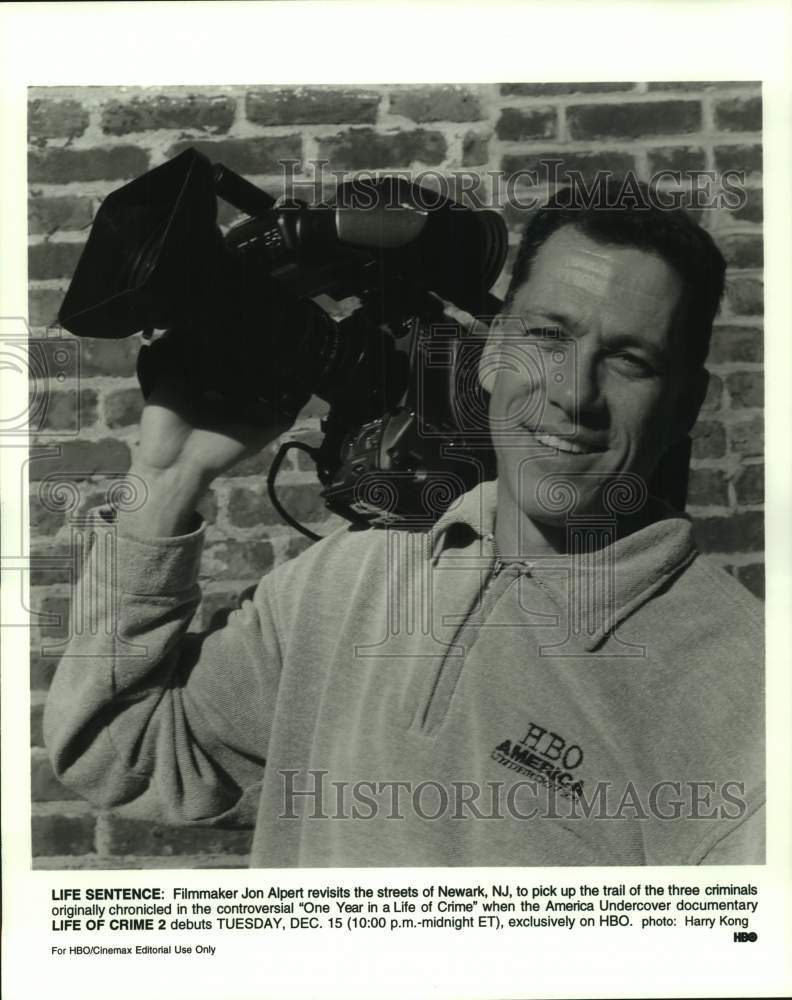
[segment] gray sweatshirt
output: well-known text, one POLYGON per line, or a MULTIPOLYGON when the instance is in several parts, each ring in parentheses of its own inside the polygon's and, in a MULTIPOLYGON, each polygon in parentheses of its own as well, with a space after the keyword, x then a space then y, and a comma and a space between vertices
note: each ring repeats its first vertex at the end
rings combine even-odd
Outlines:
POLYGON ((107 509, 93 512, 93 543, 74 596, 87 610, 56 672, 45 713, 45 737, 57 776, 100 807, 142 802, 152 818, 199 824, 256 824, 250 862, 252 866, 724 864, 763 862, 764 693, 762 607, 742 586, 695 551, 689 519, 672 514, 595 552, 500 565, 494 550, 495 483, 472 491, 428 533, 341 529, 264 577, 220 628, 200 635, 186 632, 200 598, 198 575, 205 525, 177 538, 150 539, 121 534, 107 509))

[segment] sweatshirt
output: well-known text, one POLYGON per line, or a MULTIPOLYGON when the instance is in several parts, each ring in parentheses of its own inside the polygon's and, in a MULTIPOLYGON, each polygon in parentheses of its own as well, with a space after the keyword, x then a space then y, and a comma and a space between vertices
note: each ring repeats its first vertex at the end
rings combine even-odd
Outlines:
POLYGON ((45 712, 45 738, 57 777, 101 808, 134 802, 141 815, 180 824, 254 825, 250 866, 522 866, 741 864, 763 862, 764 695, 762 605, 735 580, 696 551, 689 518, 670 512, 645 528, 593 551, 503 564, 497 557, 494 534, 496 483, 489 482, 469 492, 427 532, 342 528, 260 579, 219 628, 198 635, 187 630, 202 595, 197 581, 206 525, 176 538, 142 538, 119 532, 107 507, 92 511, 92 543, 76 592, 88 618, 73 634, 53 681, 45 712))

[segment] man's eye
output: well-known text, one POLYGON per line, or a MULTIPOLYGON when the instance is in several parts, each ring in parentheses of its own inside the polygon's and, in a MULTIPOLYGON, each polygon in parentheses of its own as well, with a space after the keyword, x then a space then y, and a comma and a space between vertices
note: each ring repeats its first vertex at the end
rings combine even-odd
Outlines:
POLYGON ((628 374, 635 375, 641 377, 651 377, 657 375, 657 371, 653 365, 641 357, 632 354, 621 353, 612 355, 611 356, 612 361, 616 364, 619 369, 624 371, 628 374))

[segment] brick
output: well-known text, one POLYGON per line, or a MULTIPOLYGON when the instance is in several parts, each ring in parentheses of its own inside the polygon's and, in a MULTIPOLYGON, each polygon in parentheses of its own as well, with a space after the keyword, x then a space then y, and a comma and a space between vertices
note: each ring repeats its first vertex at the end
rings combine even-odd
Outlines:
POLYGON ((33 802, 66 801, 80 799, 79 795, 68 789, 57 780, 49 761, 46 757, 36 755, 31 762, 31 797, 33 802))
POLYGON ((59 444, 59 454, 46 457, 33 458, 29 463, 31 480, 37 481, 49 476, 62 475, 76 482, 97 475, 107 476, 127 472, 131 458, 127 443, 110 438, 106 438, 99 441, 66 441, 59 444))
POLYGON ((44 704, 32 704, 30 712, 30 743, 32 747, 43 747, 44 743, 43 732, 43 724, 44 704))
POLYGON ((708 360, 711 365, 726 362, 761 363, 763 359, 763 332, 761 328, 733 326, 714 327, 708 360))
POLYGON ((67 638, 69 634, 70 623, 69 618, 69 598, 49 595, 39 600, 33 600, 31 610, 31 624, 37 635, 43 638, 67 638))
POLYGON ((218 853, 243 854, 248 851, 252 834, 250 830, 226 830, 209 827, 187 826, 166 826, 109 815, 106 819, 106 851, 113 855, 145 854, 154 856, 180 854, 205 853, 213 854, 218 853))
POLYGON ((635 89, 635 83, 627 82, 591 82, 587 83, 505 83, 500 85, 500 92, 502 96, 564 96, 579 93, 605 93, 629 91, 635 89))
POLYGON ((726 435, 724 426, 721 422, 703 420, 697 422, 691 435, 692 441, 692 458, 722 458, 726 450, 726 435))
POLYGON ((416 122, 431 122, 448 121, 461 122, 478 120, 482 118, 481 104, 476 94, 462 88, 450 86, 431 86, 427 87, 408 87, 392 90, 390 94, 390 113, 411 119, 416 122))
POLYGON ((701 127, 701 104, 697 101, 681 100, 603 105, 591 104, 570 106, 566 109, 567 121, 571 138, 578 140, 615 138, 630 139, 646 136, 688 134, 699 131, 701 127))
POLYGON ((341 132, 319 141, 319 157, 328 160, 330 169, 365 170, 374 170, 391 167, 408 167, 414 162, 430 165, 440 164, 446 156, 446 141, 441 132, 420 129, 402 130, 385 134, 376 132, 372 129, 360 129, 341 132))
POLYGON ((227 478, 233 478, 247 476, 265 476, 278 449, 278 444, 274 443, 255 454, 242 460, 236 464, 225 474, 227 478))
POLYGON ((722 403, 723 393, 723 380, 716 375, 710 374, 706 396, 702 406, 702 412, 711 412, 719 409, 722 403))
POLYGON ((64 100, 36 99, 28 102, 28 136, 33 141, 43 142, 51 138, 77 138, 83 134, 89 123, 89 114, 77 101, 69 99, 64 100))
POLYGON ((726 296, 733 314, 740 316, 759 316, 763 315, 764 298, 763 283, 760 278, 744 277, 727 278, 726 285, 726 296))
POLYGON ((704 552, 720 552, 725 553, 762 550, 764 538, 764 520, 762 511, 747 511, 726 516, 693 518, 694 531, 698 546, 704 552))
POLYGON ((220 162, 231 169, 244 175, 280 174, 282 170, 281 161, 300 161, 302 153, 302 140, 298 134, 284 136, 207 141, 186 140, 171 146, 167 154, 171 158, 189 147, 195 148, 215 162, 220 162))
POLYGON ((122 339, 110 339, 82 338, 78 339, 80 369, 82 376, 92 376, 103 375, 125 377, 135 375, 137 358, 141 342, 138 336, 122 339))
POLYGON ((555 108, 551 106, 523 109, 513 108, 504 108, 501 113, 496 125, 496 134, 501 140, 519 141, 550 138, 555 138, 557 134, 557 116, 555 108))
MULTIPOLYGON (((266 491, 252 489, 245 487, 237 487, 232 490, 228 504, 228 516, 231 523, 238 527, 253 527, 264 524, 282 524, 280 517, 270 503, 266 491)), ((319 496, 319 487, 313 484, 279 486, 278 491, 278 498, 287 511, 301 523, 311 523, 324 520, 328 515, 324 502, 319 496)))
POLYGON ((690 470, 688 489, 688 504, 698 506, 716 505, 721 506, 727 506, 729 501, 728 494, 728 481, 726 475, 720 470, 700 468, 690 470))
POLYGON ((61 197, 38 196, 30 199, 28 203, 28 234, 50 236, 59 231, 79 231, 89 227, 93 218, 93 206, 91 198, 71 196, 61 197))
POLYGON ((30 150, 28 157, 28 181, 32 183, 64 183, 103 180, 111 181, 132 179, 147 171, 149 163, 147 152, 136 146, 120 145, 111 147, 80 150, 65 148, 53 148, 42 150, 30 150))
POLYGON ((489 138, 472 131, 467 133, 463 139, 462 148, 462 166, 476 166, 488 164, 489 159, 489 138))
POLYGON ((649 173, 653 174, 665 170, 680 171, 683 175, 681 179, 683 182, 688 179, 684 177, 685 172, 704 170, 706 166, 706 158, 705 151, 699 146, 666 146, 649 149, 648 153, 649 173))
POLYGON ((213 580, 227 580, 231 579, 250 580, 257 579, 273 566, 273 552, 271 542, 263 540, 246 541, 228 540, 207 547, 205 558, 205 576, 213 580))
POLYGON ((97 394, 93 389, 69 390, 50 389, 45 398, 45 404, 36 412, 35 425, 30 428, 35 431, 54 430, 61 431, 71 430, 76 432, 95 423, 97 414, 97 394))
POLYGON ((740 191, 741 197, 741 204, 732 209, 728 209, 732 217, 737 220, 748 223, 761 223, 763 220, 763 193, 762 189, 750 188, 744 188, 740 191))
POLYGON ((763 268, 763 240, 761 235, 739 234, 730 234, 716 238, 718 246, 724 256, 729 267, 741 269, 746 268, 763 268))
POLYGON ((94 838, 96 818, 91 815, 69 816, 44 815, 32 817, 32 856, 84 855, 94 852, 94 838))
POLYGON ((765 567, 763 562, 736 567, 736 571, 737 579, 749 590, 757 597, 761 600, 765 600, 765 567))
POLYGON ((65 524, 65 512, 60 510, 52 510, 44 504, 35 492, 31 491, 29 498, 29 516, 32 535, 53 535, 65 524))
POLYGON ((235 110, 235 103, 231 98, 189 95, 184 97, 174 97, 158 96, 150 98, 135 98, 130 101, 112 101, 105 105, 101 114, 101 128, 104 133, 117 136, 138 132, 161 129, 198 129, 215 134, 227 132, 233 122, 235 110))
POLYGON ((722 89, 732 87, 746 87, 752 85, 745 81, 665 81, 661 82, 655 82, 647 84, 649 92, 658 91, 701 91, 711 89, 722 89))
POLYGON ((732 409, 740 408, 762 407, 764 399, 764 384, 763 373, 754 371, 733 372, 727 376, 726 382, 731 401, 732 409))
POLYGON ((759 132, 762 128, 762 98, 758 97, 738 97, 717 101, 715 105, 715 123, 717 128, 723 131, 738 132, 759 132))
POLYGON ((51 289, 29 289, 28 296, 29 322, 32 327, 48 327, 56 324, 58 312, 63 301, 65 292, 59 290, 51 289))
POLYGON ((556 178, 560 184, 569 183, 569 175, 580 176, 588 183, 598 174, 611 174, 617 176, 622 176, 635 169, 634 157, 625 153, 601 152, 576 152, 561 150, 524 153, 525 154, 508 154, 502 157, 501 167, 507 178, 524 170, 538 172, 538 183, 551 182, 556 178), (548 161, 561 161, 559 166, 548 166, 548 161))
POLYGON ((735 488, 737 503, 741 505, 754 504, 761 504, 764 500, 764 464, 743 466, 735 481, 735 488))
POLYGON ((374 124, 381 97, 376 91, 317 87, 319 88, 267 89, 250 91, 245 97, 245 114, 250 121, 260 125, 337 124, 374 124))
POLYGON ((72 583, 72 578, 74 574, 74 555, 68 542, 49 543, 46 547, 36 547, 35 551, 31 551, 30 560, 30 587, 46 587, 56 583, 72 583))
POLYGON ((144 402, 140 388, 126 388, 108 392, 104 397, 103 403, 104 419, 108 427, 115 428, 139 424, 144 402))
POLYGON ((762 175, 762 145, 723 145, 714 147, 714 156, 716 169, 722 172, 729 170, 742 171, 748 176, 762 175))
POLYGON ((63 278, 71 278, 84 248, 82 243, 56 243, 47 241, 43 243, 31 245, 28 249, 28 264, 29 278, 33 280, 63 278))
POLYGON ((764 455, 764 419, 757 415, 749 420, 740 421, 730 425, 729 430, 730 450, 744 458, 764 455))

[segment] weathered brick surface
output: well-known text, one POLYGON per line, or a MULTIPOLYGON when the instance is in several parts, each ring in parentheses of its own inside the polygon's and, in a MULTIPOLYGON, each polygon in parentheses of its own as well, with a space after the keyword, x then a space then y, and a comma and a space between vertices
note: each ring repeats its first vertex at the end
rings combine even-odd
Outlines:
POLYGON ((570 172, 582 174, 584 180, 589 181, 601 171, 611 171, 618 176, 635 169, 635 159, 631 154, 620 152, 588 151, 568 151, 560 147, 553 150, 533 151, 522 154, 505 154, 501 162, 502 171, 508 177, 521 171, 536 171, 540 180, 548 176, 557 177, 561 183, 566 183, 570 172), (560 161, 559 166, 553 167, 546 165, 554 161, 560 161))
POLYGON ((83 244, 67 242, 60 243, 52 242, 45 242, 30 246, 28 253, 28 271, 30 279, 70 278, 76 267, 83 249, 83 244))
POLYGON ((446 140, 440 131, 417 129, 380 134, 371 129, 357 129, 338 133, 319 142, 319 157, 330 161, 335 169, 358 170, 371 170, 392 167, 406 167, 416 162, 432 166, 441 163, 446 153, 446 140))
POLYGON ((557 134, 557 113, 553 106, 527 109, 513 108, 504 108, 496 125, 496 133, 499 139, 513 141, 521 141, 525 140, 555 138, 557 134))
POLYGON ((60 100, 35 99, 28 103, 28 126, 31 142, 45 142, 49 139, 64 138, 73 139, 82 135, 88 126, 89 114, 79 101, 70 99, 60 100))
POLYGON ((710 348, 709 360, 710 364, 721 364, 730 362, 756 364, 761 363, 764 355, 763 330, 759 327, 723 326, 716 326, 713 332, 710 348))
POLYGON ((131 145, 79 150, 65 148, 31 149, 28 160, 28 178, 30 182, 63 183, 84 182, 98 180, 121 181, 129 180, 148 170, 148 157, 144 149, 131 145))
MULTIPOLYGON (((43 339, 43 328, 54 321, 95 211, 108 192, 189 145, 249 176, 266 177, 275 195, 283 159, 298 179, 312 157, 325 158, 330 171, 436 168, 440 173, 502 171, 519 180, 520 193, 536 194, 525 171, 536 170, 540 184, 549 178, 542 160, 559 160, 558 177, 574 169, 589 184, 599 171, 636 172, 646 181, 660 170, 680 172, 679 182, 667 174, 663 190, 684 193, 696 189, 695 171, 746 171, 740 203, 696 210, 697 219, 710 230, 728 260, 728 296, 712 342, 710 388, 695 432, 688 499, 700 542, 750 590, 763 596, 762 525, 764 434, 762 411, 762 155, 760 86, 738 82, 660 81, 644 86, 631 82, 302 87, 195 87, 98 92, 93 89, 34 90, 30 96, 30 315, 42 367, 51 377, 48 407, 32 420, 36 444, 59 447, 57 455, 31 460, 30 507, 32 542, 31 607, 42 614, 31 633, 31 732, 36 866, 46 868, 207 867, 244 865, 249 845, 248 832, 159 827, 102 815, 100 821, 55 780, 42 749, 42 702, 62 647, 73 564, 69 538, 72 519, 103 502, 129 463, 143 401, 134 375, 141 337, 118 340, 43 339), (72 482, 77 493, 64 505, 52 504, 51 475, 72 482), (63 345, 76 350, 65 363, 55 359, 63 345)), ((203 599, 191 629, 215 627, 269 568, 306 550, 311 542, 280 523, 266 496, 265 477, 279 443, 275 443, 222 476, 200 504, 208 533, 201 573, 203 599)), ((320 501, 309 457, 295 452, 285 462, 278 494, 288 510, 324 533, 334 524, 320 501)), ((290 436, 316 445, 326 404, 312 400, 290 436)), ((508 262, 514 259, 518 231, 529 212, 508 204, 503 213, 512 234, 508 262)), ((221 203, 218 221, 225 227, 238 218, 238 211, 221 203)))
POLYGON ((700 549, 705 552, 728 553, 738 552, 746 548, 752 551, 761 551, 764 543, 763 532, 764 519, 761 511, 748 511, 741 513, 733 513, 727 516, 694 518, 695 534, 700 549))
POLYGON ((724 131, 743 132, 760 132, 762 127, 762 103, 760 97, 742 98, 738 97, 717 101, 715 105, 715 121, 716 127, 724 131))
POLYGON ((105 438, 99 441, 78 440, 61 442, 58 446, 60 454, 33 459, 30 463, 30 476, 33 481, 48 476, 63 475, 76 481, 99 475, 119 474, 127 471, 130 461, 129 446, 124 442, 111 438, 105 438))
POLYGON ((105 134, 119 136, 142 131, 164 129, 197 129, 216 134, 227 132, 233 121, 235 110, 233 101, 226 97, 190 95, 184 98, 160 96, 149 99, 135 98, 129 101, 110 101, 101 111, 101 129, 105 134))
POLYGON ((75 196, 57 197, 40 196, 31 197, 28 208, 28 230, 31 235, 51 236, 59 230, 72 231, 81 231, 89 226, 93 218, 93 204, 90 198, 75 196))
POLYGON ((648 158, 650 174, 655 174, 664 171, 681 171, 702 170, 706 169, 706 151, 700 146, 669 146, 667 147, 656 147, 648 151, 648 158))
POLYGON ((63 855, 85 855, 93 852, 96 817, 91 815, 80 815, 76 816, 48 814, 32 816, 32 856, 63 855))
POLYGON ((226 830, 208 827, 179 826, 163 826, 109 815, 106 819, 107 827, 105 832, 107 853, 121 855, 140 853, 158 855, 204 853, 213 854, 217 853, 244 854, 249 848, 251 833, 245 830, 226 830))
POLYGON ((104 398, 104 418, 109 428, 119 428, 139 423, 144 401, 141 391, 138 387, 115 390, 107 393, 104 398))
POLYGON ((726 298, 733 313, 740 316, 762 316, 764 309, 764 295, 763 284, 760 278, 746 277, 741 276, 727 279, 726 290, 726 298))
POLYGON ((246 116, 250 121, 260 125, 284 125, 338 123, 374 124, 382 97, 377 91, 346 89, 322 88, 263 89, 249 92, 245 99, 246 116))
POLYGON ((469 90, 459 87, 433 87, 410 87, 394 89, 390 95, 390 112, 418 122, 458 121, 464 122, 477 120, 482 117, 482 110, 478 96, 469 90))
POLYGON ((522 96, 526 97, 539 96, 561 96, 586 93, 608 93, 633 90, 635 83, 619 82, 601 83, 591 82, 589 83, 553 83, 549 84, 535 83, 509 83, 501 84, 500 93, 504 96, 522 96))
POLYGON ((571 138, 582 140, 622 138, 637 138, 647 136, 694 133, 700 129, 702 116, 701 105, 698 101, 685 100, 644 103, 589 105, 574 105, 567 108, 567 122, 571 138))
POLYGON ((762 166, 762 145, 732 145, 716 146, 714 150, 714 159, 716 169, 723 172, 730 170, 744 171, 748 177, 761 175, 762 166))
POLYGON ((743 466, 735 481, 735 490, 738 503, 744 505, 762 504, 764 500, 764 464, 759 464, 743 466))

